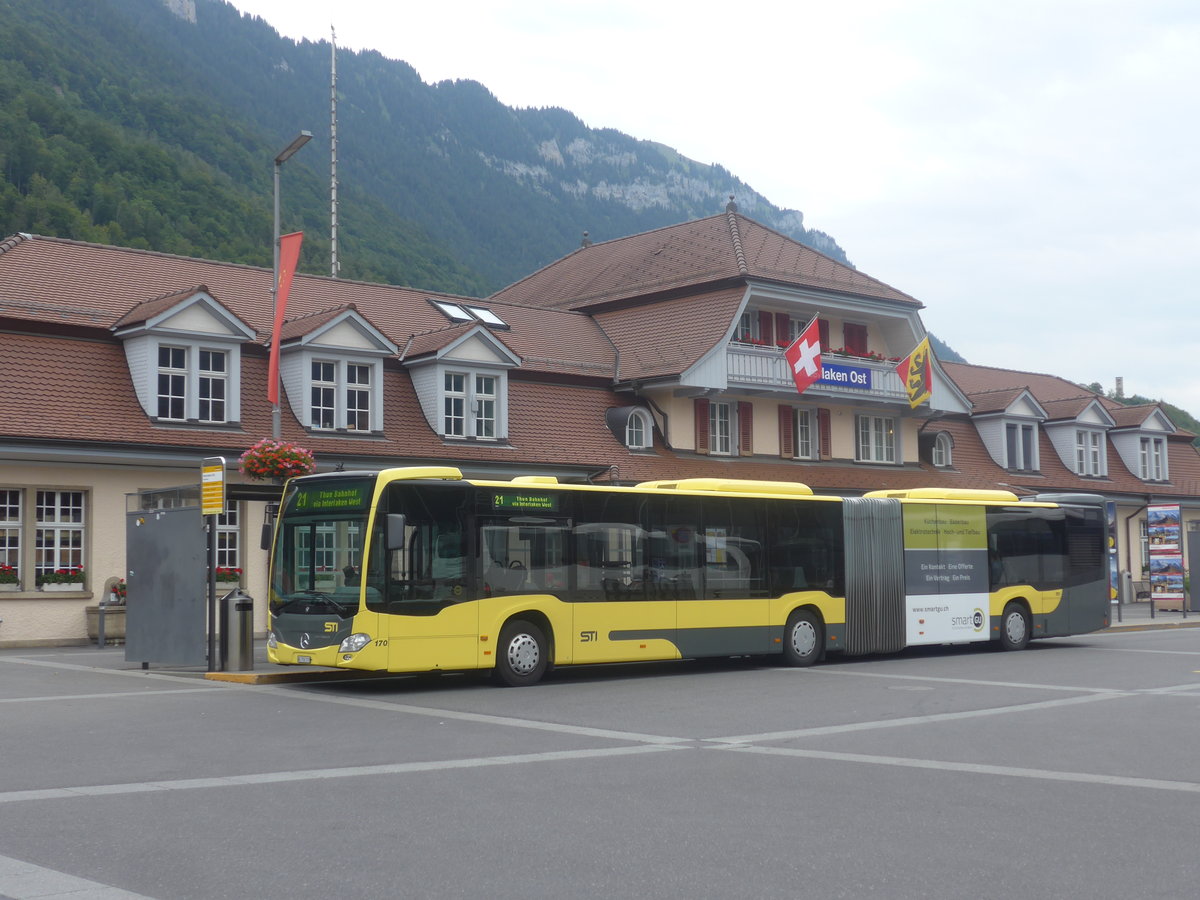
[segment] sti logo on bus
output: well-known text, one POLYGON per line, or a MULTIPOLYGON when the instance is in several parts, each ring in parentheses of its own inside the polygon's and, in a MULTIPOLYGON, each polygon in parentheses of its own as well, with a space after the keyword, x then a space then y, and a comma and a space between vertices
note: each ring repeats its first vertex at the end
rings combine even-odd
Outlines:
POLYGON ((598 641, 598 631, 580 631, 580 643, 594 642, 598 641))

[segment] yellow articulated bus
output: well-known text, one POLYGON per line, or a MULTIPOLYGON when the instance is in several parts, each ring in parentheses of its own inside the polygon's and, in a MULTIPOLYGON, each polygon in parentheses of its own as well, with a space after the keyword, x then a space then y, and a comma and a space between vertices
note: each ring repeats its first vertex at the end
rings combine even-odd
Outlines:
POLYGON ((725 656, 762 656, 795 666, 811 666, 832 651, 855 655, 897 651, 915 645, 991 641, 1004 649, 1021 649, 1033 638, 1084 633, 1109 624, 1104 503, 1093 495, 1047 495, 1021 500, 1009 492, 939 490, 883 491, 856 498, 815 496, 804 484, 708 478, 650 482, 628 488, 559 483, 552 477, 524 476, 507 482, 467 480, 453 467, 414 467, 308 476, 288 482, 275 532, 270 573, 268 656, 273 663, 396 672, 491 670, 497 683, 514 686, 536 683, 550 666, 725 656))

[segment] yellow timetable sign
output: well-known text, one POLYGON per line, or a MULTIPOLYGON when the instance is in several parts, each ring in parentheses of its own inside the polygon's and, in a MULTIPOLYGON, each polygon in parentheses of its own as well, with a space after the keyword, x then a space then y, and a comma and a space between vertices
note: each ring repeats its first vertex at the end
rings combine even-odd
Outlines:
POLYGON ((202 515, 219 515, 223 513, 225 508, 225 459, 222 457, 206 458, 202 461, 201 494, 202 515))

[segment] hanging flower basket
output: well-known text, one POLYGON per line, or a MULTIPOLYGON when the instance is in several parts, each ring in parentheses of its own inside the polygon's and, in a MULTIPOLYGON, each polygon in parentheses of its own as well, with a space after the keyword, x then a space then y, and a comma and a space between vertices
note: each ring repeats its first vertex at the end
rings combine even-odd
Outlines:
POLYGON ((249 479, 261 481, 274 479, 283 480, 312 473, 316 467, 315 459, 309 450, 287 442, 271 439, 262 439, 244 452, 240 458, 240 469, 249 479))

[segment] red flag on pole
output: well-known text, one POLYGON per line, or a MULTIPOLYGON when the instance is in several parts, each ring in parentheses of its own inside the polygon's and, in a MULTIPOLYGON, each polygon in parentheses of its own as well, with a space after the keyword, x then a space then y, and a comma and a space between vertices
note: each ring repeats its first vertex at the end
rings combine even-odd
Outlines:
POLYGON ((275 301, 274 319, 269 363, 268 386, 268 401, 276 405, 279 401, 279 350, 281 330, 292 280, 297 265, 303 233, 295 232, 280 237, 278 283, 275 301))
POLYGON ((820 379, 822 371, 819 323, 815 316, 809 324, 784 351, 784 355, 791 370, 798 392, 802 392, 813 383, 820 379))
POLYGON ((931 396, 932 381, 931 364, 931 350, 929 340, 926 336, 913 351, 895 367, 905 388, 911 407, 915 408, 931 396))

